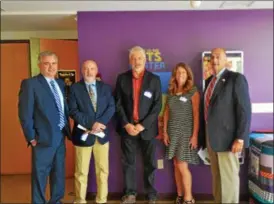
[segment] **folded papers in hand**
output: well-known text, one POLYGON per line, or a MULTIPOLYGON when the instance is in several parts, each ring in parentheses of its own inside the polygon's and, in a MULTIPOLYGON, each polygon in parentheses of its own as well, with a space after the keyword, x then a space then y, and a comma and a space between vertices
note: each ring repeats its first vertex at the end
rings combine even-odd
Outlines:
POLYGON ((209 165, 210 165, 210 160, 209 155, 207 149, 207 148, 203 149, 200 149, 198 152, 198 154, 201 159, 204 163, 204 164, 209 165))
MULTIPOLYGON (((103 132, 94 133, 92 134, 98 137, 103 138, 105 137, 105 133, 102 131, 103 132)), ((84 133, 83 135, 82 133, 81 139, 82 141, 86 141, 88 136, 88 133, 84 133)), ((88 129, 79 124, 78 124, 77 128, 78 128, 84 131, 88 131, 88 129)))

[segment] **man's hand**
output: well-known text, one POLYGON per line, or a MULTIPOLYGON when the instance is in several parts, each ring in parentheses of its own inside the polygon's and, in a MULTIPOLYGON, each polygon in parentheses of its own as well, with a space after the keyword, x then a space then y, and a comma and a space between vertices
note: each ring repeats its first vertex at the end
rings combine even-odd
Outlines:
POLYGON ((134 125, 129 123, 129 124, 126 125, 125 128, 128 134, 132 136, 136 136, 140 133, 139 132, 134 125))
POLYGON ((91 133, 95 133, 102 132, 105 128, 106 130, 106 126, 104 124, 97 122, 96 121, 93 125, 91 133))
POLYGON ((35 147, 37 145, 37 141, 35 139, 31 141, 30 140, 31 146, 35 147))
POLYGON ((145 128, 140 124, 136 124, 135 127, 139 132, 142 132, 145 128))
POLYGON ((232 153, 237 153, 242 151, 244 142, 242 141, 244 140, 240 140, 236 139, 233 144, 232 147, 232 151, 231 149, 232 153))

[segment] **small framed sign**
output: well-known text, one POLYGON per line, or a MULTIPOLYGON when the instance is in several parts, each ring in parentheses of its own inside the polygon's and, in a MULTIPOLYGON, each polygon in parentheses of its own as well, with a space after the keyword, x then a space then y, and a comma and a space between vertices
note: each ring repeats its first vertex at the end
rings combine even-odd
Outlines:
POLYGON ((58 70, 57 75, 58 73, 58 78, 63 80, 65 84, 65 95, 68 100, 68 96, 70 91, 70 86, 76 82, 76 71, 74 70, 58 70))

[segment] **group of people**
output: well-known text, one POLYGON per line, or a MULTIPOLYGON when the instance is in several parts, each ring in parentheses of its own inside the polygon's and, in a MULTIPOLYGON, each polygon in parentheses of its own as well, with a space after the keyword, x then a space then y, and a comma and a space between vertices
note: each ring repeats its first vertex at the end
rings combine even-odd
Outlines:
MULTIPOLYGON (((122 159, 124 182, 124 195, 120 202, 124 204, 131 204, 136 203, 137 190, 136 181, 136 160, 137 148, 141 148, 144 166, 144 186, 149 204, 155 204, 157 199, 157 191, 154 186, 156 137, 158 133, 158 116, 162 107, 162 95, 160 78, 145 69, 146 59, 145 49, 135 45, 130 51, 129 59, 132 69, 120 74, 117 79, 115 90, 113 95, 111 87, 102 81, 95 79, 98 72, 97 63, 93 60, 86 60, 82 65, 81 70, 83 78, 71 86, 68 101, 64 95, 64 83, 59 79, 55 79, 58 68, 58 58, 55 53, 47 51, 39 53, 38 64, 41 73, 33 78, 22 80, 19 96, 19 117, 26 140, 32 148, 32 203, 46 203, 45 191, 48 177, 50 182, 50 198, 49 203, 60 203, 65 194, 65 135, 75 145, 75 198, 74 203, 86 203, 87 184, 91 155, 94 155, 97 190, 96 203, 107 203, 109 166, 109 140, 108 125, 115 113, 117 125, 116 129, 121 138, 122 159), (71 132, 69 118, 75 122, 71 132)), ((195 202, 192 192, 192 179, 188 164, 198 164, 199 160, 197 152, 199 148, 207 148, 210 156, 213 184, 213 193, 216 203, 239 203, 239 163, 237 155, 248 145, 248 138, 251 116, 251 107, 247 81, 243 75, 226 69, 226 51, 221 48, 214 48, 211 53, 211 63, 214 73, 206 82, 205 93, 200 95, 194 83, 192 69, 186 63, 178 63, 172 71, 164 113, 163 141, 166 146, 166 158, 173 161, 177 193, 176 204, 190 204, 195 202)))

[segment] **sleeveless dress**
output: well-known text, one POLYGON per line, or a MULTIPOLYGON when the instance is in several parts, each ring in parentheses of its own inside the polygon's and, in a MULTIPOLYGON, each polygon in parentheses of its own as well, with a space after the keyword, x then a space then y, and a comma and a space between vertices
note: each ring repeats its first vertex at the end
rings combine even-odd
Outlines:
POLYGON ((169 107, 169 118, 168 123, 167 132, 170 138, 170 143, 166 150, 166 159, 173 159, 174 156, 180 161, 184 161, 190 164, 199 164, 200 162, 199 157, 197 153, 197 149, 191 151, 189 143, 193 132, 193 117, 192 102, 191 98, 198 89, 194 86, 191 90, 186 93, 179 95, 172 95, 168 94, 167 99, 167 103, 169 107))

